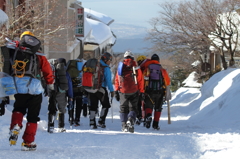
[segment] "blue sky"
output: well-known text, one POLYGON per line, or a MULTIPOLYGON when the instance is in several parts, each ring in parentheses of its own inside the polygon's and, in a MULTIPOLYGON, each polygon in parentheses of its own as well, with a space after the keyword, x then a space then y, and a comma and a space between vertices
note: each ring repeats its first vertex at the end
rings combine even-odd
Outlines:
MULTIPOLYGON (((82 2, 83 7, 88 8, 90 8, 95 11, 105 14, 109 16, 115 20, 114 23, 131 24, 132 24, 145 27, 150 28, 149 20, 154 17, 158 17, 158 12, 160 9, 159 4, 167 0, 80 0, 78 0, 82 2)), ((167 1, 175 1, 173 0, 169 0, 167 1)))

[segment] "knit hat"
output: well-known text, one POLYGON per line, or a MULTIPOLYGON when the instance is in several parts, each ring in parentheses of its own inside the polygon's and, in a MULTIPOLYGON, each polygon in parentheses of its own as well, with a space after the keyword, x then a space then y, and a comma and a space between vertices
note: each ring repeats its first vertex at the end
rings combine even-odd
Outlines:
POLYGON ((127 50, 124 55, 124 57, 134 57, 132 52, 129 50, 127 50))
POLYGON ((151 58, 151 60, 161 61, 160 60, 160 59, 158 55, 157 54, 153 54, 151 58))
POLYGON ((103 62, 112 61, 112 55, 110 53, 106 52, 101 56, 101 60, 105 61, 103 62))
POLYGON ((62 58, 59 58, 58 61, 60 63, 64 63, 65 67, 66 65, 66 59, 62 58))

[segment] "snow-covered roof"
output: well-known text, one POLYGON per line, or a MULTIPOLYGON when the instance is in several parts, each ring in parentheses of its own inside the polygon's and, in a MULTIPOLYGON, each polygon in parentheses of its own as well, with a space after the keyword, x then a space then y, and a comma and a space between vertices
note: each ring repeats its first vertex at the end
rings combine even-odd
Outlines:
POLYGON ((113 34, 110 27, 109 26, 114 20, 108 16, 98 12, 85 8, 84 9, 84 37, 82 37, 78 38, 82 40, 86 43, 91 43, 100 45, 100 48, 105 46, 109 44, 112 45, 115 43, 116 39, 113 34))
POLYGON ((113 35, 111 31, 110 27, 109 27, 105 24, 101 22, 87 18, 85 19, 85 23, 87 23, 88 27, 85 27, 85 30, 87 33, 85 37, 85 42, 94 43, 100 44, 107 40, 111 39, 113 36, 113 35))
POLYGON ((107 25, 109 25, 115 20, 110 17, 106 15, 95 11, 87 8, 84 8, 84 13, 86 14, 87 18, 94 20, 99 21, 107 25))
POLYGON ((0 26, 8 21, 8 17, 6 13, 0 9, 0 26))

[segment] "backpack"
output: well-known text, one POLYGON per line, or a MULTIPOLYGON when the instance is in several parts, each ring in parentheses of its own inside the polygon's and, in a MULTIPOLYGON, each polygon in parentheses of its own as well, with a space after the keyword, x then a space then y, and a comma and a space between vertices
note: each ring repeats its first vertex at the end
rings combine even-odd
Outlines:
POLYGON ((138 90, 137 81, 136 76, 137 78, 137 72, 136 70, 137 68, 133 66, 128 67, 127 65, 122 62, 119 62, 118 69, 119 85, 121 87, 122 93, 133 93, 137 91, 138 90))
POLYGON ((164 79, 162 73, 162 66, 159 64, 150 64, 148 67, 149 75, 149 79, 148 86, 146 88, 146 92, 157 93, 161 93, 163 91, 164 79))
POLYGON ((18 93, 25 94, 39 94, 43 92, 41 81, 40 65, 39 60, 36 54, 32 52, 27 51, 26 48, 19 46, 19 42, 15 42, 10 48, 8 44, 5 46, 1 47, 1 51, 3 59, 3 72, 7 73, 9 76, 7 81, 7 78, 2 78, 1 81, 3 86, 5 90, 6 95, 10 95, 18 93), (17 91, 13 91, 7 92, 10 88, 9 87, 13 81, 14 89, 17 91), (4 84, 8 81, 9 85, 4 84))
POLYGON ((82 71, 83 63, 84 65, 83 61, 73 60, 69 60, 67 64, 67 71, 69 74, 71 78, 72 82, 73 88, 80 87, 81 87, 81 83, 82 71))
POLYGON ((31 53, 35 54, 40 48, 41 44, 40 39, 39 41, 36 37, 26 34, 27 35, 23 35, 21 38, 19 45, 22 47, 26 47, 32 52, 28 52, 31 53))
POLYGON ((66 73, 66 71, 64 63, 58 63, 56 66, 56 81, 58 85, 61 90, 68 90, 68 81, 66 73))
POLYGON ((101 87, 103 82, 104 76, 104 69, 105 67, 101 65, 99 61, 95 58, 94 58, 87 60, 87 61, 83 66, 82 72, 83 70, 82 79, 82 85, 83 87, 87 92, 94 93, 101 89, 101 87))
POLYGON ((57 87, 58 88, 60 92, 68 90, 68 80, 66 75, 66 71, 64 63, 58 63, 57 60, 53 59, 50 59, 49 62, 51 66, 53 74, 54 74, 55 80, 54 82, 57 87))

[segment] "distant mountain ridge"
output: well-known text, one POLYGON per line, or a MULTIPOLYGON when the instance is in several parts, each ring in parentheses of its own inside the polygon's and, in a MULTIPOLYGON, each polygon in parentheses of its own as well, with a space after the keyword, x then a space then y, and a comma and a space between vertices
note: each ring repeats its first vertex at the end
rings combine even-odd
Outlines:
POLYGON ((124 24, 114 23, 110 25, 110 26, 114 34, 116 35, 117 39, 116 43, 113 47, 113 51, 116 52, 125 52, 126 50, 130 50, 134 53, 142 53, 147 52, 147 50, 146 48, 151 46, 152 45, 149 41, 145 41, 144 38, 146 37, 147 33, 147 28, 139 26, 124 24))
POLYGON ((126 24, 114 23, 110 25, 110 27, 115 35, 118 37, 116 38, 123 39, 121 38, 127 39, 144 38, 146 36, 147 32, 147 28, 145 27, 138 26, 126 24))
POLYGON ((137 38, 135 39, 117 39, 116 43, 113 47, 113 51, 116 52, 125 52, 126 50, 130 50, 134 53, 143 53, 148 52, 147 49, 148 51, 147 47, 150 47, 152 44, 150 42, 144 41, 144 39, 137 38))

